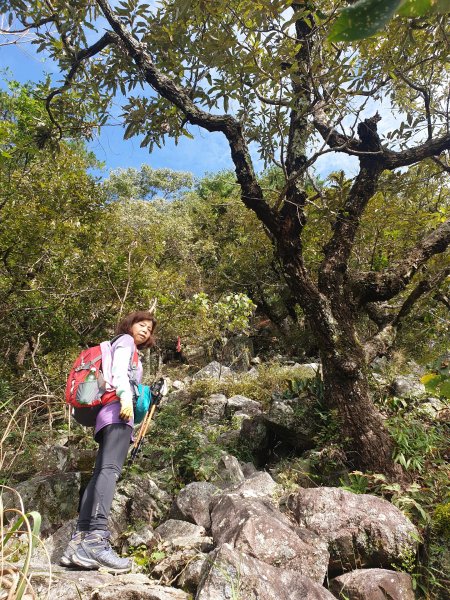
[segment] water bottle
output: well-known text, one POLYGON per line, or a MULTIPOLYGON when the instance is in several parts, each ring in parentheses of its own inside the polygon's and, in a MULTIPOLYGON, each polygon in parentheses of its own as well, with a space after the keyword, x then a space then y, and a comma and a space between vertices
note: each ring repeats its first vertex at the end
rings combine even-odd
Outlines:
POLYGON ((85 380, 85 382, 94 381, 97 379, 95 367, 91 367, 90 370, 90 371, 85 380))

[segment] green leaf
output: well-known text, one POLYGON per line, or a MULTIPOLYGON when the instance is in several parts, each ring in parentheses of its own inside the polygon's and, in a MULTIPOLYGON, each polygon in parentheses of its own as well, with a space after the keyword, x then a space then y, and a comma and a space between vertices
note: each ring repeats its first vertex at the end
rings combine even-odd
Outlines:
POLYGON ((405 17, 419 17, 431 14, 439 13, 443 14, 450 11, 450 0, 405 0, 402 4, 398 11, 398 14, 405 17))
POLYGON ((448 399, 450 399, 450 381, 446 380, 448 381, 443 382, 439 387, 439 392, 440 396, 442 396, 448 399))
POLYGON ((429 12, 432 4, 432 0, 405 0, 402 4, 398 11, 398 14, 405 17, 412 17, 423 16, 429 12))
POLYGON ((337 20, 333 26, 329 38, 330 41, 349 41, 361 39, 371 36, 381 30, 397 10, 401 4, 401 0, 360 0, 353 5, 342 10, 337 20))

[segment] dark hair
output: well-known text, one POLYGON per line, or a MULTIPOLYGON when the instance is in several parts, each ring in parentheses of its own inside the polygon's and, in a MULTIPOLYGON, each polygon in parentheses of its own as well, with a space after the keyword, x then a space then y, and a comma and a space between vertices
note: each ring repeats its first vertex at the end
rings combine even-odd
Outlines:
POLYGON ((151 347, 155 345, 155 340, 153 336, 157 323, 156 319, 154 318, 153 314, 147 311, 136 311, 131 313, 130 313, 122 319, 119 323, 116 328, 116 334, 130 334, 132 326, 137 322, 146 321, 151 321, 153 325, 151 334, 149 340, 143 344, 138 346, 139 349, 143 349, 151 347))

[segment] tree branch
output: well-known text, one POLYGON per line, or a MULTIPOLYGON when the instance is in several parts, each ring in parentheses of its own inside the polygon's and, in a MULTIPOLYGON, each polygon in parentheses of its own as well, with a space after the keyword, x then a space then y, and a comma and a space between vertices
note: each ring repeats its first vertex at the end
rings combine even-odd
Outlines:
POLYGON ((386 169, 392 170, 400 167, 409 166, 427 158, 437 157, 443 152, 450 149, 450 133, 435 139, 428 140, 424 143, 412 148, 399 152, 395 152, 384 149, 382 158, 385 170, 386 169))
MULTIPOLYGON (((325 256, 320 269, 319 284, 321 290, 323 291, 329 288, 332 280, 340 277, 346 272, 348 260, 353 246, 354 239, 360 223, 362 214, 368 202, 375 192, 382 169, 377 159, 371 156, 360 157, 360 170, 353 183, 343 207, 339 211, 333 227, 333 235, 324 248, 325 256)), ((366 120, 358 126, 358 134, 360 138, 360 148, 365 152, 376 153, 380 146, 380 142, 377 132, 378 113, 371 118, 366 120)))
POLYGON ((438 292, 434 295, 434 299, 442 303, 450 312, 450 300, 447 296, 440 292, 438 292))
POLYGON ((359 152, 361 151, 361 146, 359 141, 353 137, 349 137, 344 134, 337 131, 333 126, 329 124, 324 110, 325 102, 321 101, 313 108, 313 123, 316 129, 330 148, 346 153, 359 152))
POLYGON ((421 94, 422 94, 424 101, 425 108, 427 121, 428 141, 432 139, 432 128, 431 109, 430 105, 431 103, 430 94, 426 87, 418 85, 402 72, 396 69, 395 74, 401 79, 410 87, 421 94))
POLYGON ((13 35, 23 33, 25 33, 31 29, 36 29, 44 25, 56 21, 56 16, 58 15, 54 14, 48 17, 45 17, 36 22, 27 24, 28 23, 23 23, 25 29, 15 30, 8 30, 0 29, 0 33, 3 34, 13 35))
POLYGON ((450 173, 450 166, 446 164, 439 159, 435 157, 432 157, 433 162, 434 162, 442 168, 442 170, 448 173, 450 173))
POLYGON ((360 304, 382 300, 389 300, 406 288, 419 268, 434 255, 444 252, 450 243, 450 220, 447 220, 419 242, 417 246, 409 252, 407 257, 394 268, 384 272, 369 272, 353 276, 351 280, 351 286, 360 304))
POLYGON ((122 47, 140 69, 146 81, 163 97, 168 100, 183 112, 190 123, 194 125, 198 125, 211 132, 218 131, 225 135, 229 143, 238 181, 242 189, 242 199, 245 205, 254 211, 258 217, 272 234, 279 233, 278 216, 265 201, 262 190, 257 181, 247 146, 243 136, 241 124, 233 117, 229 115, 214 115, 199 108, 191 99, 188 92, 159 70, 154 64, 151 57, 145 50, 145 46, 138 41, 113 12, 107 0, 96 0, 109 24, 121 41, 122 47))
MULTIPOLYGON (((324 101, 317 104, 313 111, 313 123, 316 129, 328 145, 336 151, 345 153, 349 155, 363 156, 376 155, 384 169, 392 170, 400 167, 409 166, 427 158, 437 157, 443 152, 450 149, 450 134, 427 140, 426 142, 415 147, 399 152, 392 151, 380 145, 379 149, 375 152, 369 152, 364 150, 359 142, 355 139, 337 131, 333 126, 329 124, 324 109, 324 101)), ((430 139, 430 129, 428 129, 430 139)))
POLYGON ((450 267, 430 278, 420 281, 407 297, 396 315, 390 315, 375 304, 367 304, 365 308, 376 313, 371 312, 371 316, 377 316, 381 317, 379 324, 379 331, 364 344, 364 350, 367 362, 371 362, 377 356, 385 354, 394 343, 402 321, 410 313, 414 306, 421 297, 434 289, 447 278, 450 273, 450 267))
POLYGON ((96 55, 109 45, 113 44, 118 42, 118 37, 108 31, 95 43, 87 48, 81 50, 75 54, 70 70, 65 79, 64 84, 60 87, 52 91, 46 98, 46 109, 53 124, 58 128, 61 140, 63 134, 61 126, 56 120, 51 109, 51 103, 54 98, 65 91, 69 88, 79 68, 84 61, 96 55))
POLYGON ((307 166, 306 150, 307 146, 308 133, 307 109, 310 105, 312 94, 309 80, 311 60, 312 44, 311 36, 314 26, 304 18, 303 7, 293 2, 292 9, 297 17, 295 24, 296 37, 299 48, 295 56, 296 71, 291 80, 292 89, 295 101, 290 113, 290 123, 285 165, 288 178, 278 205, 285 195, 285 201, 279 213, 283 229, 283 235, 292 239, 299 239, 305 222, 304 208, 307 195, 303 181, 307 166))
POLYGON ((264 96, 258 92, 257 88, 252 86, 251 86, 257 97, 262 103, 275 106, 284 107, 288 107, 290 106, 290 102, 286 100, 281 99, 279 100, 274 100, 264 96))
POLYGON ((398 327, 401 321, 409 314, 416 303, 422 296, 439 286, 450 274, 450 267, 449 267, 438 273, 433 277, 420 281, 408 296, 404 302, 400 310, 393 320, 393 325, 398 327))

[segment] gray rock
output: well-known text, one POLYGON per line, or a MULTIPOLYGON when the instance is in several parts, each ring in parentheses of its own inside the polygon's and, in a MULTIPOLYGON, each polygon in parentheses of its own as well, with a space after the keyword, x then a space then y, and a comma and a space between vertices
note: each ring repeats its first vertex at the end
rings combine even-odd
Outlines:
POLYGON ((249 419, 244 420, 241 427, 240 437, 242 442, 254 456, 256 464, 261 464, 261 456, 263 461, 273 447, 275 441, 281 442, 284 446, 288 446, 297 451, 304 451, 313 447, 317 426, 317 420, 315 410, 315 399, 305 396, 304 397, 285 400, 274 400, 267 414, 257 415, 249 419))
POLYGON ((386 356, 382 356, 384 357, 376 357, 370 364, 370 368, 375 372, 379 373, 383 373, 386 369, 388 364, 388 360, 386 356))
POLYGON ((96 449, 86 449, 77 447, 77 445, 71 443, 69 447, 69 463, 67 471, 72 471, 92 474, 94 468, 97 451, 96 449))
MULTIPOLYGON (((52 475, 34 477, 15 486, 16 491, 22 499, 25 512, 38 511, 42 516, 41 529, 41 535, 48 536, 70 519, 77 515, 79 500, 81 478, 80 473, 60 473, 52 475)), ((17 495, 7 491, 3 495, 4 510, 11 507, 19 508, 17 495)))
POLYGON ((177 583, 179 587, 192 593, 195 593, 200 583, 202 572, 205 568, 205 564, 208 559, 208 554, 199 553, 185 565, 178 578, 177 583))
POLYGON ((232 429, 234 430, 225 431, 219 435, 218 434, 217 441, 217 445, 222 446, 220 447, 226 448, 231 447, 229 448, 235 447, 238 443, 240 436, 240 431, 236 429, 232 429))
POLYGON ((210 559, 206 561, 202 578, 198 588, 196 600, 230 600, 236 598, 244 600, 314 600, 331 600, 335 598, 322 586, 294 571, 274 567, 234 549, 229 544, 225 544, 210 555, 210 559))
POLYGON ((193 380, 206 379, 210 378, 213 379, 221 379, 226 377, 232 375, 232 370, 216 361, 213 361, 207 365, 195 374, 193 376, 193 380))
POLYGON ((426 401, 420 404, 420 410, 426 413, 429 417, 434 418, 439 415, 440 412, 447 409, 447 405, 443 402, 437 398, 431 397, 425 399, 426 401))
POLYGON ((185 388, 185 384, 184 382, 179 380, 175 380, 172 384, 172 388, 175 390, 182 390, 185 388))
POLYGON ((53 565, 50 592, 48 588, 50 580, 49 573, 42 572, 40 573, 34 572, 30 580, 37 598, 49 598, 53 600, 78 600, 82 599, 97 600, 134 600, 138 599, 143 600, 189 600, 189 595, 182 591, 171 587, 165 587, 157 584, 142 574, 113 575, 96 571, 90 571, 71 569, 65 569, 53 565))
POLYGON ((120 600, 135 600, 139 597, 139 600, 190 600, 190 596, 185 592, 175 588, 162 586, 153 582, 149 585, 138 585, 131 583, 124 585, 113 586, 96 591, 92 595, 90 600, 116 600, 120 597, 120 600))
POLYGON ((155 534, 167 545, 176 550, 188 550, 193 549, 208 552, 213 549, 212 539, 206 536, 206 532, 203 526, 197 525, 184 521, 174 519, 170 519, 155 529, 155 534))
POLYGON ((414 600, 415 596, 412 585, 412 580, 410 575, 406 573, 374 568, 375 569, 361 569, 346 573, 332 580, 329 586, 332 593, 338 598, 345 598, 349 600, 414 600))
POLYGON ((60 559, 67 545, 76 526, 77 518, 73 518, 55 531, 54 534, 43 540, 37 545, 32 557, 32 561, 35 566, 39 564, 45 566, 49 560, 53 564, 59 564, 60 559))
POLYGON ((320 540, 318 536, 300 528, 293 526, 287 518, 271 504, 260 499, 240 496, 236 494, 227 493, 213 502, 213 509, 211 514, 213 539, 216 545, 230 544, 234 549, 251 556, 270 565, 292 570, 309 577, 322 584, 327 570, 329 555, 326 542, 320 540))
POLYGON ((133 532, 127 537, 126 542, 127 548, 133 547, 136 548, 140 546, 145 546, 150 549, 157 545, 158 541, 153 530, 149 527, 145 528, 142 528, 137 531, 133 532))
POLYGON ((216 484, 220 488, 224 488, 239 483, 245 479, 239 461, 234 456, 224 453, 222 457, 219 460, 216 468, 216 472, 215 476, 211 478, 211 482, 216 484))
POLYGON ((355 494, 339 488, 324 488, 307 489, 303 488, 287 497, 287 506, 300 526, 305 527, 327 542, 331 556, 329 568, 332 573, 340 573, 357 568, 372 567, 388 567, 405 551, 415 553, 417 546, 418 532, 412 523, 405 517, 401 511, 384 499, 364 494, 355 494))
POLYGON ((372 378, 376 383, 377 385, 382 387, 386 386, 388 382, 387 381, 385 377, 384 377, 380 374, 376 372, 373 372, 372 374, 372 378))
POLYGON ((258 370, 256 367, 252 367, 245 375, 245 377, 248 377, 253 379, 258 378, 259 374, 258 370))
POLYGON ((253 462, 249 462, 245 463, 241 463, 241 467, 245 478, 248 478, 252 476, 256 473, 258 473, 258 472, 253 462))
POLYGON ((238 411, 246 414, 247 415, 253 415, 260 414, 262 410, 262 405, 258 402, 244 396, 240 395, 235 395, 228 399, 226 407, 226 412, 228 416, 231 416, 238 411))
POLYGON ((295 363, 293 368, 301 368, 303 373, 305 377, 314 377, 319 374, 322 375, 322 364, 315 362, 310 363, 295 363))
POLYGON ((208 423, 215 423, 219 422, 225 418, 227 402, 227 397, 223 394, 213 394, 204 402, 203 411, 203 420, 208 423))
POLYGON ((420 382, 416 376, 412 375, 408 375, 406 376, 399 376, 394 379, 391 384, 390 387, 392 394, 398 397, 403 398, 419 398, 423 396, 426 392, 424 384, 420 382))
POLYGON ((187 549, 170 552, 163 558, 152 568, 152 577, 158 579, 159 583, 170 585, 180 576, 190 564, 196 561, 201 554, 198 550, 192 549, 187 549))
POLYGON ((210 504, 213 497, 219 492, 219 488, 211 483, 207 482, 192 482, 180 491, 173 503, 170 512, 170 517, 176 519, 181 519, 204 527, 206 531, 210 530, 211 525, 210 510, 210 504))
POLYGON ((269 437, 269 426, 266 420, 263 416, 257 416, 250 419, 243 420, 240 432, 240 440, 243 445, 245 445, 255 458, 258 459, 259 455, 264 455, 269 445, 270 440, 269 437))
POLYGON ((33 458, 35 471, 41 473, 55 473, 64 471, 67 466, 69 458, 69 449, 65 446, 56 444, 54 445, 46 445, 39 447, 33 458))
POLYGON ((276 400, 272 402, 270 407, 269 414, 270 421, 274 422, 279 425, 287 427, 292 427, 294 418, 294 410, 292 406, 286 402, 282 400, 276 400))
MULTIPOLYGON (((232 415, 233 425, 235 427, 239 427, 239 429, 242 427, 242 424, 244 420, 249 419, 251 418, 250 414, 247 413, 242 411, 237 411, 232 415)), ((239 430, 235 428, 235 430, 239 432, 239 430)))
POLYGON ((411 359, 407 361, 406 365, 409 373, 416 376, 420 378, 426 373, 426 369, 424 366, 420 365, 416 362, 411 359))
POLYGON ((248 476, 245 480, 231 488, 230 491, 244 497, 253 497, 266 498, 270 499, 274 494, 278 488, 278 486, 269 473, 262 471, 255 471, 248 476))
POLYGON ((159 521, 167 512, 171 504, 172 499, 170 495, 158 487, 149 474, 136 474, 125 480, 119 482, 113 501, 109 522, 113 543, 115 543, 122 534, 131 524, 135 523, 140 524, 144 523, 151 527, 155 521, 159 521))
POLYGON ((250 364, 253 365, 260 365, 262 362, 261 358, 257 356, 255 357, 254 357, 250 360, 250 364))

